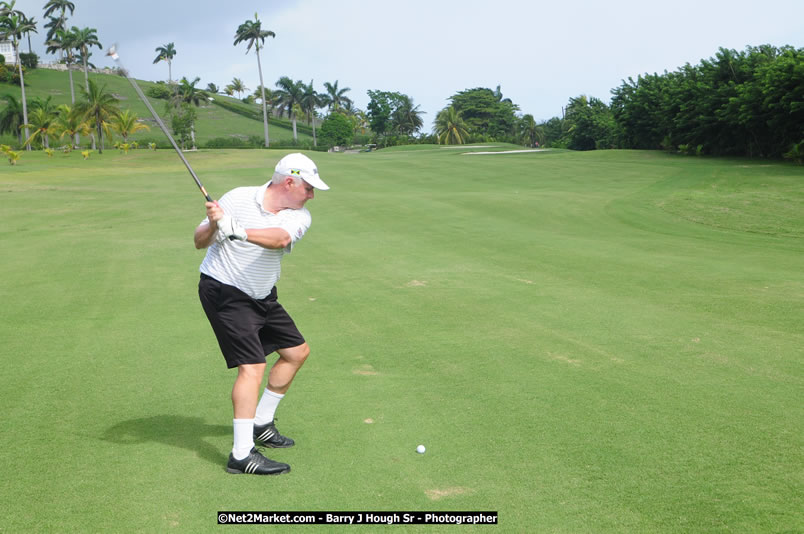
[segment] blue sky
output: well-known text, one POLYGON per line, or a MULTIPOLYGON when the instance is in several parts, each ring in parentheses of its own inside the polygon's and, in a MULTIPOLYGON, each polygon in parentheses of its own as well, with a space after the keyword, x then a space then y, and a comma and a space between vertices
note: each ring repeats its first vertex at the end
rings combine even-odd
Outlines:
MULTIPOLYGON (((503 94, 540 121, 560 114, 570 97, 586 94, 609 102, 611 90, 631 75, 675 70, 686 63, 696 64, 714 55, 720 46, 742 50, 747 46, 762 44, 804 46, 804 0, 725 1, 679 0, 672 2, 617 0, 602 2, 579 0, 570 3, 509 0, 409 0, 402 2, 343 0, 334 3, 321 0, 240 0, 229 2, 206 0, 137 0, 133 2, 74 0, 76 9, 68 24, 95 28, 104 47, 118 42, 123 63, 138 79, 167 79, 167 64, 152 65, 156 47, 173 41, 178 52, 173 63, 173 78, 200 76, 202 88, 209 82, 222 86, 239 76, 251 90, 259 84, 254 53, 245 54, 245 45, 233 46, 233 36, 238 25, 258 12, 264 28, 276 32, 261 54, 266 87, 271 87, 281 75, 313 83, 321 92, 325 81, 352 88, 348 94, 362 110, 368 102, 367 90, 399 91, 409 95, 423 112, 427 130, 453 93, 469 88, 501 86, 503 94)), ((45 0, 18 0, 16 7, 42 23, 45 0)), ((44 56, 44 28, 32 38, 34 51, 44 56)), ((113 64, 96 49, 92 60, 99 66, 113 64)))

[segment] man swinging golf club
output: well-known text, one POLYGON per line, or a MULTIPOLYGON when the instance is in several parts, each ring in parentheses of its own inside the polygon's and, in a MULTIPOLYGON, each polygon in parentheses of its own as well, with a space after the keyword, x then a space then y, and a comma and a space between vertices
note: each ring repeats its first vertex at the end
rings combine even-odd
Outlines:
POLYGON ((276 283, 280 276, 280 260, 304 235, 311 223, 311 215, 303 205, 314 196, 314 189, 329 190, 320 177, 315 163, 303 154, 295 153, 283 157, 276 166, 272 179, 262 186, 235 188, 216 201, 205 203, 207 216, 195 230, 194 241, 197 249, 209 248, 200 267, 199 297, 229 368, 237 367, 238 371, 232 392, 234 439, 227 466, 228 473, 277 474, 289 472, 290 465, 269 460, 255 448, 255 443, 274 448, 293 447, 293 440, 280 434, 274 422, 274 414, 297 372, 308 356, 310 349, 289 315, 277 301, 276 283), (278 358, 270 369, 267 385, 258 403, 259 394, 266 365, 266 355, 278 352, 278 358))

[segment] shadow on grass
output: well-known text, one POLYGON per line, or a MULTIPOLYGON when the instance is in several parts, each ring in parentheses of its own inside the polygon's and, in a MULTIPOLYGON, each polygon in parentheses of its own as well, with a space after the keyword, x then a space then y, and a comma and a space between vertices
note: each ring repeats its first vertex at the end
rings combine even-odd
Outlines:
POLYGON ((121 422, 107 429, 102 438, 103 440, 117 444, 128 445, 149 442, 153 442, 193 451, 201 458, 218 465, 227 463, 228 448, 225 454, 212 445, 203 440, 208 437, 231 435, 232 427, 224 425, 212 425, 204 423, 201 418, 172 415, 162 415, 129 420, 121 422))

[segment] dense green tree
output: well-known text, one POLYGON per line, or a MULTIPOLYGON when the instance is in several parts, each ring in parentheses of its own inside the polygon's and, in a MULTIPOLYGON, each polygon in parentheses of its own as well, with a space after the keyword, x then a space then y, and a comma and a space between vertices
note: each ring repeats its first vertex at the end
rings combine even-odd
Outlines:
POLYGON ((380 144, 384 144, 381 140, 384 136, 395 135, 400 135, 404 136, 411 135, 422 127, 423 123, 421 116, 423 112, 419 110, 419 106, 414 105, 412 99, 407 95, 397 92, 370 90, 367 93, 370 99, 367 109, 368 122, 372 132, 380 139, 380 144))
POLYGON ((326 117, 321 126, 321 137, 324 143, 330 146, 348 146, 354 137, 354 129, 351 121, 343 113, 337 112, 333 112, 326 117))
POLYGON ((462 91, 450 97, 451 105, 461 114, 470 134, 500 141, 516 141, 517 135, 516 129, 517 119, 515 114, 519 108, 508 99, 503 99, 498 85, 496 92, 486 88, 475 88, 462 91))
POLYGON ((256 12, 254 21, 248 20, 239 26, 236 32, 234 43, 235 47, 239 42, 248 42, 246 53, 254 46, 257 59, 261 93, 264 127, 265 147, 269 147, 268 117, 267 110, 267 101, 265 91, 259 51, 261 46, 264 46, 265 37, 275 38, 275 32, 268 30, 262 30, 261 25, 256 12))
POLYGON ((614 148, 618 147, 617 136, 617 127, 612 114, 607 105, 595 97, 588 98, 585 94, 571 99, 566 109, 565 120, 569 123, 567 148, 578 150, 590 150, 604 148, 614 148))
POLYGON ((787 46, 780 48, 764 45, 757 47, 748 47, 742 52, 722 48, 712 57, 695 66, 687 64, 673 72, 640 76, 635 80, 630 78, 612 91, 612 113, 622 132, 625 146, 633 148, 674 148, 680 146, 701 147, 701 151, 713 154, 779 157, 804 136, 804 50, 787 46))

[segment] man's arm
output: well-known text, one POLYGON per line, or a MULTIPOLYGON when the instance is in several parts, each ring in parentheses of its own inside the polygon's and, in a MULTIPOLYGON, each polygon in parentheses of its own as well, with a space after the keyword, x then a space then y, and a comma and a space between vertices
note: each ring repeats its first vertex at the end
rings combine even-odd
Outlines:
POLYGON ((262 247, 270 249, 283 249, 291 243, 291 237, 287 231, 281 228, 267 228, 265 229, 245 229, 248 236, 247 241, 262 247))
POLYGON ((221 219, 224 215, 223 211, 216 202, 207 202, 205 205, 209 222, 201 223, 196 229, 194 235, 194 241, 196 249, 201 249, 209 247, 215 241, 215 237, 218 229, 217 225, 217 221, 221 219))

